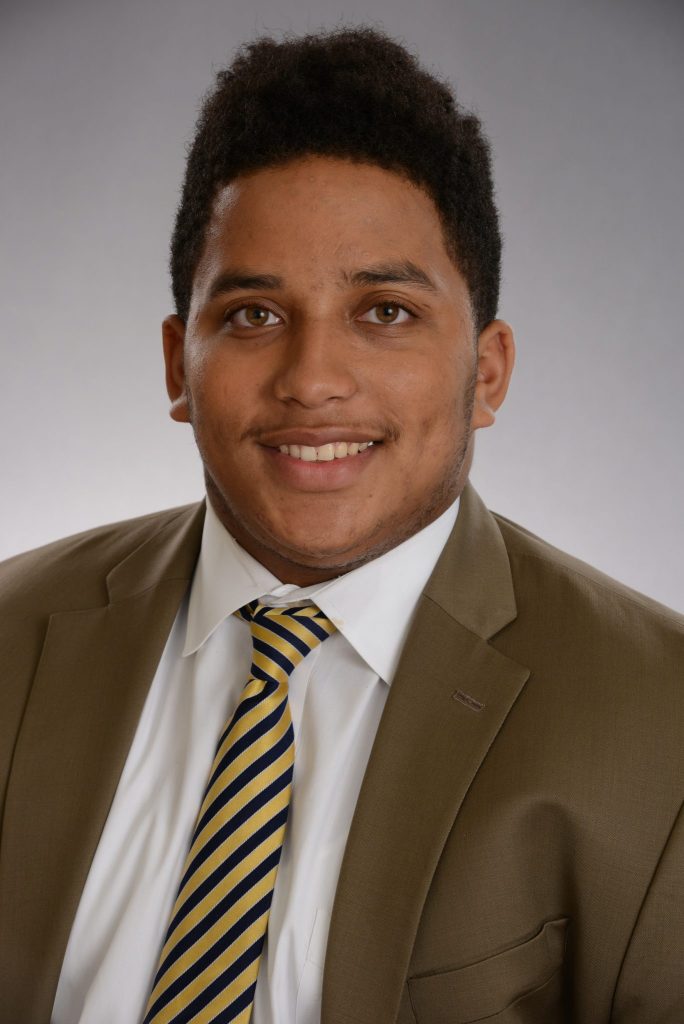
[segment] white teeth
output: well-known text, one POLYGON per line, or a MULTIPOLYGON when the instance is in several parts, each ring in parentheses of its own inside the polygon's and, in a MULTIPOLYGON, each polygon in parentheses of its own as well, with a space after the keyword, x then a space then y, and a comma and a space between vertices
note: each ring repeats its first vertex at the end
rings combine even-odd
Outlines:
POLYGON ((279 446, 279 451, 293 458, 308 462, 321 461, 331 461, 357 455, 376 443, 372 441, 366 442, 349 442, 339 441, 325 444, 317 447, 293 444, 289 445, 283 444, 279 446))
POLYGON ((279 451, 284 454, 289 455, 296 458, 300 458, 300 445, 279 445, 279 451))
POLYGON ((335 443, 329 443, 322 446, 320 446, 316 449, 317 453, 317 461, 332 461, 335 457, 335 443))

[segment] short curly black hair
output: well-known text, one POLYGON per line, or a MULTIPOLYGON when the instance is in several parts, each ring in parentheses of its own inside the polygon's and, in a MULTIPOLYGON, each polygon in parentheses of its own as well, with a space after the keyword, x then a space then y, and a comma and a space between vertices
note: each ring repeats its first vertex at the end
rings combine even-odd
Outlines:
POLYGON ((204 248, 206 231, 218 189, 245 173, 280 164, 308 155, 326 155, 370 163, 398 173, 425 190, 435 204, 443 225, 448 251, 468 284, 477 332, 496 317, 500 278, 501 240, 492 179, 490 150, 478 118, 458 105, 450 87, 425 71, 404 47, 373 27, 339 29, 280 41, 265 37, 242 46, 231 65, 218 73, 215 88, 205 98, 188 155, 185 178, 171 242, 170 265, 176 313, 187 323, 195 271, 204 248))

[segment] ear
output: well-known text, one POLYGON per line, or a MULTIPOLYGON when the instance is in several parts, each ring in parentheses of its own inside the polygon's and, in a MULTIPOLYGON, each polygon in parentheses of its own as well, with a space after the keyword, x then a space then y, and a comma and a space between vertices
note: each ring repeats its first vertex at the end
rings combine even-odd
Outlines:
POLYGON ((189 411, 185 384, 184 361, 184 351, 185 325, 179 316, 174 314, 165 318, 162 324, 162 336, 166 375, 166 384, 167 392, 171 401, 170 412, 171 418, 179 422, 190 422, 189 411))
POLYGON ((503 320, 493 320, 485 327, 478 339, 478 358, 477 375, 472 420, 473 429, 491 426, 495 420, 495 414, 505 399, 515 359, 515 347, 512 328, 503 320))

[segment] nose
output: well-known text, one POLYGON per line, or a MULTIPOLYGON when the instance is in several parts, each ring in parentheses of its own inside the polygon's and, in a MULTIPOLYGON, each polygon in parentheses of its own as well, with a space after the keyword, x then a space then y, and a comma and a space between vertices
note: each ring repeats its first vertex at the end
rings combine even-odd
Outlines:
POLYGON ((317 408, 331 401, 349 399, 357 390, 357 383, 353 360, 343 332, 339 327, 332 327, 329 321, 322 319, 299 324, 291 332, 282 348, 282 357, 274 378, 274 391, 279 400, 300 405, 307 408, 317 408))

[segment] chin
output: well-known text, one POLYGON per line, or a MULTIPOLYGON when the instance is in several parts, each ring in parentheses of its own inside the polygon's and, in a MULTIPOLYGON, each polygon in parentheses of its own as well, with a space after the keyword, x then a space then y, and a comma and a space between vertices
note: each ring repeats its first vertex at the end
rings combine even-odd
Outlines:
POLYGON ((368 532, 359 537, 339 539, 338 543, 332 544, 329 534, 317 544, 312 544, 310 536, 304 539, 288 539, 287 544, 284 538, 272 538, 268 546, 278 557, 304 569, 329 572, 331 576, 346 573, 386 553, 411 536, 415 529, 408 529, 404 532, 380 533, 369 528, 368 532))
POLYGON ((313 539, 309 536, 297 538, 272 535, 263 538, 263 542, 279 557, 308 568, 336 568, 365 559, 363 542, 359 540, 340 539, 333 543, 329 534, 319 540, 313 539))

